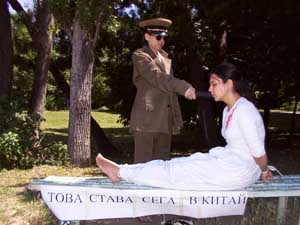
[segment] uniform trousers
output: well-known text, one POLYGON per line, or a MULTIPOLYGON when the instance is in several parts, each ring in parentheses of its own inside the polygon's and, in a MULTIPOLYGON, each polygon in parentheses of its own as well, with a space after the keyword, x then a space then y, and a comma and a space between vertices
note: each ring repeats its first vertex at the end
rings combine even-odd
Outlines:
POLYGON ((172 134, 161 133, 155 132, 144 132, 136 131, 134 132, 133 132, 135 148, 134 158, 134 162, 137 163, 147 162, 148 161, 158 159, 166 160, 170 159, 170 154, 171 142, 172 134))

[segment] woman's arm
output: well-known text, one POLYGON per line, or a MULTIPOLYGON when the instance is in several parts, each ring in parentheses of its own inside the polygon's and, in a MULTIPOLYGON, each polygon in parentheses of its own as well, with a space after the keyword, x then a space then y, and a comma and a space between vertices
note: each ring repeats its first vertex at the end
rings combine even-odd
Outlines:
POLYGON ((239 108, 239 113, 237 117, 238 118, 239 126, 247 144, 250 150, 251 154, 255 161, 262 171, 261 175, 261 179, 264 181, 270 180, 272 177, 272 172, 268 168, 268 160, 265 149, 265 130, 263 122, 258 110, 254 106, 249 104, 247 106, 246 104, 239 108))
POLYGON ((263 181, 267 181, 271 179, 272 179, 272 173, 268 168, 268 160, 267 155, 263 155, 262 157, 257 157, 259 158, 254 157, 255 161, 259 166, 262 172, 261 174, 261 178, 263 181))

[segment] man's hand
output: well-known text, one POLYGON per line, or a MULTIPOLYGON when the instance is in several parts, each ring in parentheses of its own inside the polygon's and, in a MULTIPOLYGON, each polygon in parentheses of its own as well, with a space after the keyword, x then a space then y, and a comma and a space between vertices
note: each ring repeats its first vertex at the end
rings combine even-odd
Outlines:
POLYGON ((184 97, 190 100, 195 100, 196 98, 196 90, 192 87, 190 87, 185 93, 184 97))

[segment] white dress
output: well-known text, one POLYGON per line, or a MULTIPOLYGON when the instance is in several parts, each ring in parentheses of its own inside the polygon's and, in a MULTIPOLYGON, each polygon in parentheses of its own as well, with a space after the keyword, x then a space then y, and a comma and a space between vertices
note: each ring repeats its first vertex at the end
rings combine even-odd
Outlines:
POLYGON ((253 104, 244 97, 240 97, 233 107, 228 112, 228 106, 223 110, 222 135, 225 139, 227 143, 225 147, 217 147, 213 148, 207 153, 195 153, 190 156, 175 158, 168 161, 159 160, 155 160, 145 163, 129 165, 125 164, 120 167, 119 175, 123 180, 140 185, 144 185, 174 189, 189 190, 232 190, 242 188, 250 185, 260 178, 261 170, 256 163, 253 157, 260 157, 265 155, 265 149, 264 145, 265 135, 265 131, 262 119, 259 112, 253 104))

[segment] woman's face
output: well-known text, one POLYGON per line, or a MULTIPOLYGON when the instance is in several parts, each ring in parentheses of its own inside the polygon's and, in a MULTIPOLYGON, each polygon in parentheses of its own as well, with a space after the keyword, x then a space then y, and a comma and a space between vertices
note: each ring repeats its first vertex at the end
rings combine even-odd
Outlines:
POLYGON ((228 82, 224 83, 223 81, 218 75, 213 73, 210 77, 210 82, 209 91, 213 97, 215 101, 224 101, 224 99, 226 95, 228 92, 228 85, 225 84, 228 82))
POLYGON ((164 46, 165 42, 164 38, 163 37, 157 38, 157 36, 155 35, 151 35, 147 33, 145 35, 146 42, 147 41, 150 48, 156 53, 164 46), (159 40, 156 39, 161 39, 159 40))

